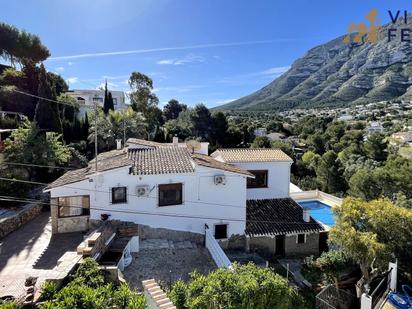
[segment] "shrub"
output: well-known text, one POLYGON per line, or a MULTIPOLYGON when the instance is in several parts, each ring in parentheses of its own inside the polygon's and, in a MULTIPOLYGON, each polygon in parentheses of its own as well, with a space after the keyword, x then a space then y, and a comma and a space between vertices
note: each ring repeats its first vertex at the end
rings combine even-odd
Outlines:
POLYGON ((19 309, 23 307, 19 304, 13 301, 4 301, 0 300, 0 309, 19 309))
POLYGON ((41 299, 46 301, 47 300, 52 300, 57 292, 58 292, 58 288, 56 284, 54 282, 50 281, 47 281, 42 285, 41 290, 41 299))
POLYGON ((261 268, 251 263, 246 265, 234 264, 233 270, 221 268, 207 275, 203 275, 196 272, 192 273, 190 277, 190 281, 186 284, 181 281, 176 282, 172 287, 169 296, 178 309, 193 308, 215 308, 244 309, 254 308, 258 309, 273 308, 290 308, 299 306, 302 301, 294 289, 289 287, 286 280, 269 268, 261 268))
POLYGON ((86 258, 80 265, 75 274, 71 277, 71 281, 63 288, 58 293, 50 283, 43 287, 42 297, 48 300, 41 305, 41 309, 50 309, 55 308, 59 309, 80 308, 94 309, 107 308, 146 309, 146 301, 143 295, 129 289, 128 284, 122 284, 117 287, 110 283, 105 282, 104 275, 99 266, 92 258, 86 258))

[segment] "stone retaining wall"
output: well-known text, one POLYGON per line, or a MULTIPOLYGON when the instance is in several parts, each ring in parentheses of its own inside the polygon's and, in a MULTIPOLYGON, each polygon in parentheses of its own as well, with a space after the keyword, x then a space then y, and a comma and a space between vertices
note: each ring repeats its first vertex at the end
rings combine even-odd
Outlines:
POLYGON ((166 239, 174 241, 190 241, 200 245, 204 245, 204 234, 199 234, 190 232, 170 230, 171 229, 157 228, 153 228, 149 226, 139 224, 138 232, 140 239, 144 240, 147 239, 166 239))
POLYGON ((43 204, 30 204, 23 206, 23 208, 16 213, 8 217, 0 219, 0 239, 4 237, 12 232, 16 230, 39 215, 40 215, 43 210, 43 204))

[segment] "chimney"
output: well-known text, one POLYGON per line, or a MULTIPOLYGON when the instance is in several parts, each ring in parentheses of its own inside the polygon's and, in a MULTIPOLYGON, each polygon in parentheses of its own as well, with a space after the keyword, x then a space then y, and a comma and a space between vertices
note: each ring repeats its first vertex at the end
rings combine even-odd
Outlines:
POLYGON ((120 139, 116 139, 116 144, 117 148, 116 146, 117 150, 123 149, 122 148, 122 140, 120 139))
POLYGON ((309 222, 310 220, 310 213, 308 209, 303 209, 303 219, 305 222, 309 222))
POLYGON ((176 146, 177 148, 178 144, 178 137, 176 136, 174 136, 172 142, 173 146, 176 146))

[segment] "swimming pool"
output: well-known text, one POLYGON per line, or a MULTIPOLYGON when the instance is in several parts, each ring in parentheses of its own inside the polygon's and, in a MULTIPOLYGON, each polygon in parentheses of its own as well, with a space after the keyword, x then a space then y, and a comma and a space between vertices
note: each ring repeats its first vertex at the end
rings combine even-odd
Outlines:
POLYGON ((317 200, 314 200, 310 201, 302 201, 297 203, 304 209, 309 209, 310 214, 313 218, 322 223, 330 226, 334 226, 335 222, 335 221, 331 206, 328 205, 317 200))

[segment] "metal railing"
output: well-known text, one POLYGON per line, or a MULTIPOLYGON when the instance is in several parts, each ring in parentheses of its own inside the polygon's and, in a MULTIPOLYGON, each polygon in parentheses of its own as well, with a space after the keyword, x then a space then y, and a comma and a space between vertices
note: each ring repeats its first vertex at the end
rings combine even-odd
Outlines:
POLYGON ((214 237, 207 225, 205 225, 205 246, 208 250, 217 266, 220 268, 224 267, 225 268, 231 268, 232 264, 214 237))

